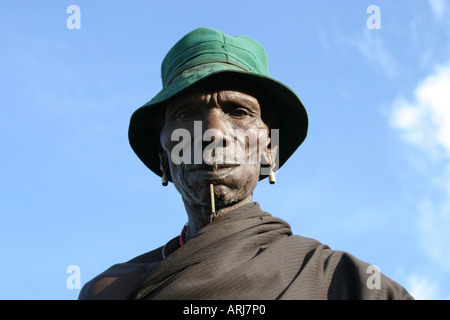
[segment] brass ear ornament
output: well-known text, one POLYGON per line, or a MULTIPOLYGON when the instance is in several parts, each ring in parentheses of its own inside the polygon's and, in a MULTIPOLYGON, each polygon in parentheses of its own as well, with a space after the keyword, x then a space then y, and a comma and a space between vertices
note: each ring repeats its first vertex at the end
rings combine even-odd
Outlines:
POLYGON ((168 175, 166 171, 165 170, 161 170, 163 171, 162 178, 162 184, 163 186, 167 186, 168 184, 168 175))
POLYGON ((269 182, 270 184, 274 184, 276 183, 276 179, 275 174, 272 168, 271 167, 269 174, 269 182))

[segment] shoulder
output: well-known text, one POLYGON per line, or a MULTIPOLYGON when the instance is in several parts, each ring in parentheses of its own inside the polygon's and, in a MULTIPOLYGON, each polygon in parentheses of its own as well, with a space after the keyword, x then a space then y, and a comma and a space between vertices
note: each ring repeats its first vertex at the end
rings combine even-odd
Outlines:
POLYGON ((329 299, 352 299, 375 300, 409 300, 414 298, 401 285, 381 272, 379 267, 361 260, 349 253, 344 251, 335 251, 327 248, 324 258, 324 265, 330 268, 331 281, 328 292, 329 299))
POLYGON ((361 260, 347 252, 339 250, 333 250, 328 246, 316 240, 299 236, 294 236, 299 245, 303 250, 304 258, 302 265, 303 271, 308 273, 311 277, 315 277, 328 286, 327 299, 352 299, 375 300, 408 300, 413 298, 400 284, 383 274, 377 266, 361 260))
POLYGON ((162 260, 162 256, 161 253, 162 247, 161 247, 134 258, 124 263, 116 264, 94 278, 85 284, 79 294, 79 300, 97 300, 106 299, 111 300, 118 299, 125 299, 128 293, 134 285, 149 269, 162 260))

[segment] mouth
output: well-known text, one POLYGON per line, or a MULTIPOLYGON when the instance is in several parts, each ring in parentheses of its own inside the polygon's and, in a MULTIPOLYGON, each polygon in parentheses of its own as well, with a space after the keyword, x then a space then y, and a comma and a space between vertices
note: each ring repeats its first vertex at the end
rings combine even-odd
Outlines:
POLYGON ((200 179, 204 179, 210 183, 214 184, 219 183, 228 176, 233 173, 233 170, 239 166, 239 164, 232 164, 195 164, 190 166, 188 170, 189 171, 196 174, 200 179))
POLYGON ((218 172, 223 171, 237 167, 239 164, 232 163, 228 164, 220 164, 214 163, 216 164, 195 164, 190 166, 188 170, 191 171, 199 171, 218 172))

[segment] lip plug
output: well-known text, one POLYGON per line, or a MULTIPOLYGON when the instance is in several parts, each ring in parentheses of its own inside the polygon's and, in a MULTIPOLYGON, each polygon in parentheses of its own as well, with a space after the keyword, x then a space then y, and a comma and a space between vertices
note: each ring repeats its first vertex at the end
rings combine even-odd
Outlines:
POLYGON ((211 206, 212 214, 215 215, 215 208, 214 193, 214 189, 213 184, 210 184, 211 201, 211 206))

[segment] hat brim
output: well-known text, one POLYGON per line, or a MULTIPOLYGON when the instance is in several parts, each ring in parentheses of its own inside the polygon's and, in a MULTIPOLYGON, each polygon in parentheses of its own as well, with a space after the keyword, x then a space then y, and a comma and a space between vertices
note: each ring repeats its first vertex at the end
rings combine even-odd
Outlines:
MULTIPOLYGON (((159 152, 161 151, 160 140, 160 129, 164 124, 165 104, 171 99, 181 94, 194 86, 216 77, 231 77, 247 81, 261 88, 262 92, 270 96, 278 117, 278 127, 273 129, 279 129, 278 160, 278 167, 280 169, 305 139, 308 131, 308 118, 307 113, 300 99, 291 89, 282 83, 270 77, 243 70, 237 66, 214 63, 194 67, 187 70, 173 80, 167 87, 162 90, 151 100, 135 111, 131 117, 129 128, 129 141, 132 148, 142 162, 152 171, 159 176, 161 176, 159 152)), ((259 180, 264 179, 267 175, 261 175, 259 180)))

